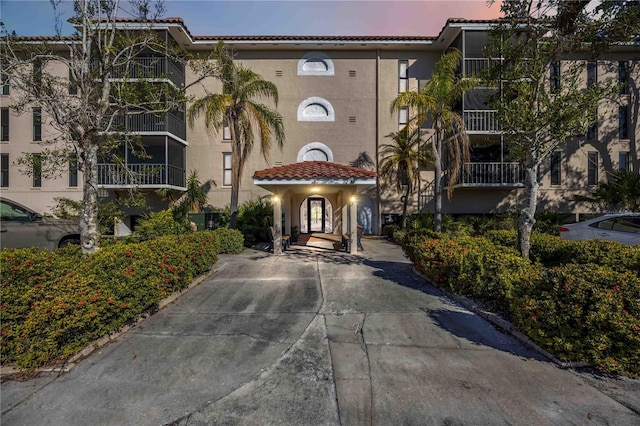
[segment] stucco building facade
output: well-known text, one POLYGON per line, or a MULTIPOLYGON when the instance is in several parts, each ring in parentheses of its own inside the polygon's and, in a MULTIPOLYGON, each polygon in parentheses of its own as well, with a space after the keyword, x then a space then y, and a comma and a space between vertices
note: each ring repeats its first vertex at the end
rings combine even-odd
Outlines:
MULTIPOLYGON (((399 130, 408 120, 408 111, 390 112, 391 101, 402 91, 416 89, 429 78, 440 55, 451 47, 457 47, 463 54, 461 71, 470 74, 487 65, 482 53, 491 21, 448 20, 439 34, 429 37, 250 36, 242 37, 192 36, 181 19, 169 18, 158 23, 156 29, 194 55, 206 57, 220 39, 235 51, 237 61, 276 85, 280 94, 277 109, 284 118, 285 143, 283 148, 273 147, 266 160, 256 147, 245 167, 240 194, 240 202, 268 195, 272 192, 253 181, 256 171, 308 161, 325 161, 349 167, 365 156, 375 160, 380 146, 391 143, 390 134, 399 130)), ((639 124, 640 46, 630 45, 607 52, 595 62, 584 61, 584 80, 620 80, 627 88, 616 98, 601 101, 598 113, 601 119, 595 132, 565 142, 540 171, 540 209, 579 213, 588 212, 587 207, 571 201, 573 195, 589 193, 599 181, 606 179, 606 172, 620 168, 639 171, 639 124)), ((160 188, 184 189, 187 172, 195 169, 208 191, 208 205, 222 208, 230 202, 230 137, 226 129, 216 132, 206 129, 202 118, 189 127, 183 110, 160 118, 154 117, 130 123, 130 129, 141 134, 152 158, 141 160, 129 155, 127 168, 146 163, 155 164, 162 175, 134 182, 118 180, 114 165, 101 164, 101 195, 108 198, 135 185, 148 194, 150 204, 159 210, 167 204, 153 192, 160 188)), ((518 210, 524 195, 521 166, 510 158, 501 138, 495 113, 486 102, 488 88, 478 88, 463 97, 461 109, 472 143, 472 162, 458 182, 452 198, 444 198, 444 212, 452 214, 483 214, 518 210)), ((71 165, 56 178, 22 174, 14 161, 25 152, 39 153, 39 141, 52 137, 45 117, 38 117, 37 106, 18 115, 11 108, 11 87, 2 86, 2 182, 0 194, 42 212, 48 212, 57 197, 82 198, 82 179, 71 165)), ((381 180, 379 193, 374 185, 358 188, 357 219, 367 233, 378 233, 383 222, 402 211, 401 197, 392 187, 381 180)), ((323 217, 333 217, 344 202, 335 193, 319 191, 303 195, 290 195, 284 213, 289 227, 298 226, 301 232, 313 231, 308 209, 321 208, 323 217)), ((421 187, 410 202, 409 213, 433 211, 432 171, 425 169, 422 173, 421 187)), ((189 66, 166 63, 162 71, 171 74, 174 83, 189 85, 198 77, 189 66)), ((220 83, 214 79, 206 79, 190 87, 187 94, 197 97, 220 89, 220 83)), ((331 219, 321 227, 326 232, 341 232, 341 222, 331 219)), ((63 75, 67 72, 50 62, 51 71, 63 75)), ((132 225, 139 212, 132 210, 126 224, 132 225)))

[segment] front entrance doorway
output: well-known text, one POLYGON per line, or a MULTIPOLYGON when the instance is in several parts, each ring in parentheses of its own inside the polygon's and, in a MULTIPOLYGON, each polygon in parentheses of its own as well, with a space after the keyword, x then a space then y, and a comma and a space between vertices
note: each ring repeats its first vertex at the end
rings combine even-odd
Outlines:
POLYGON ((332 219, 333 215, 331 203, 325 197, 309 197, 303 201, 300 210, 300 217, 301 233, 332 233, 332 219))

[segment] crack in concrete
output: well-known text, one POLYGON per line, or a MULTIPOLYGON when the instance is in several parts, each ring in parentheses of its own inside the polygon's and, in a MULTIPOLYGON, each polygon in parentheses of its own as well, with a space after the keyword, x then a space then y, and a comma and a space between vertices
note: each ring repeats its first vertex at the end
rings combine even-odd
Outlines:
MULTIPOLYGON (((316 317, 321 316, 326 325, 325 315, 320 313, 324 304, 324 296, 318 263, 318 257, 316 254, 316 261, 317 279, 320 297, 319 305, 314 315, 298 337, 291 343, 271 365, 263 367, 259 373, 240 384, 234 389, 214 400, 208 401, 199 408, 178 418, 173 421, 166 424, 166 426, 178 425, 181 422, 188 422, 193 415, 204 410, 209 406, 216 404, 236 392, 243 387, 259 379, 268 371, 276 366, 285 357, 292 351, 292 349, 301 338, 309 329, 313 323, 316 317)), ((333 362, 331 362, 331 373, 334 383, 334 394, 337 395, 335 387, 335 376, 333 373, 333 362)), ((338 407, 338 420, 339 418, 339 407, 336 395, 336 407, 338 407)), ((295 312, 285 312, 282 314, 292 314, 295 312)), ((302 312, 305 313, 313 313, 315 312, 302 312)))

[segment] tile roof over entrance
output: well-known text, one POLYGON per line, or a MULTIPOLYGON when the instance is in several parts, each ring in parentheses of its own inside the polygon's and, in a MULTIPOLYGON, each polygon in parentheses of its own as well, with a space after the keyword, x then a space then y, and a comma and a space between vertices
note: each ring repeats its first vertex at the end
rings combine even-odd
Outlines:
POLYGON ((298 180, 321 179, 372 179, 378 176, 376 172, 325 161, 306 161, 298 163, 280 166, 262 170, 256 171, 253 176, 254 179, 265 180, 298 180))

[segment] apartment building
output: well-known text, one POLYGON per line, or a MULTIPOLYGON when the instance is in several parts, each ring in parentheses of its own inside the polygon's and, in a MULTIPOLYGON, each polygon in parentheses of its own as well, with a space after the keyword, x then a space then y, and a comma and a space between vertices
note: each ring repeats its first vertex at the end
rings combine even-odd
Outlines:
MULTIPOLYGON (((432 37, 286 36, 193 36, 180 18, 169 18, 158 23, 156 29, 191 53, 205 58, 220 39, 235 50, 236 60, 278 86, 279 98, 277 109, 284 118, 285 142, 283 149, 273 148, 268 159, 263 158, 256 147, 245 167, 240 194, 240 202, 276 193, 281 196, 285 233, 295 226, 302 232, 339 232, 352 226, 346 223, 356 221, 369 233, 377 233, 381 224, 402 212, 402 199, 393 187, 381 181, 378 193, 374 167, 367 172, 352 171, 357 160, 367 156, 375 160, 380 145, 391 143, 390 134, 399 130, 409 119, 408 109, 390 113, 390 103, 402 91, 416 89, 431 76, 438 57, 450 47, 457 47, 463 54, 461 72, 469 76, 489 64, 483 53, 492 21, 449 19, 439 34, 432 37)), ((584 84, 614 79, 621 87, 618 97, 601 102, 598 112, 599 123, 585 135, 568 141, 550 156, 549 163, 540 170, 540 209, 582 213, 588 207, 572 203, 572 195, 587 193, 612 170, 620 168, 640 170, 639 125, 640 49, 637 45, 615 47, 596 61, 572 58, 584 62, 584 84)), ((100 163, 100 195, 106 198, 117 196, 134 186, 147 193, 151 205, 161 209, 166 203, 154 191, 160 188, 185 190, 185 175, 195 169, 208 190, 208 205, 221 208, 230 202, 231 168, 230 132, 227 128, 214 132, 205 128, 203 118, 188 127, 183 111, 175 111, 163 117, 139 115, 127 117, 126 128, 140 134, 150 158, 139 158, 127 151, 125 165, 100 163), (126 167, 137 172, 135 181, 125 177, 118 167, 126 167)), ((486 100, 497 88, 476 88, 461 99, 461 110, 472 144, 471 162, 457 181, 452 199, 443 198, 445 214, 481 214, 517 210, 523 200, 522 169, 504 145, 495 113, 486 100)), ((45 117, 41 117, 37 106, 19 116, 9 109, 12 89, 3 83, 1 127, 2 177, 0 194, 46 213, 58 197, 81 198, 81 179, 72 161, 59 178, 51 179, 22 175, 13 162, 24 152, 38 153, 40 140, 49 137, 45 117)), ((159 75, 169 75, 173 85, 190 84, 199 77, 189 68, 158 57, 138 59, 157 64, 159 75)), ((433 211, 433 171, 422 171, 421 187, 410 202, 409 212, 433 211)), ((221 89, 220 82, 209 78, 189 87, 189 95, 198 96, 221 89)), ((132 227, 139 212, 132 210, 126 224, 132 227)))

